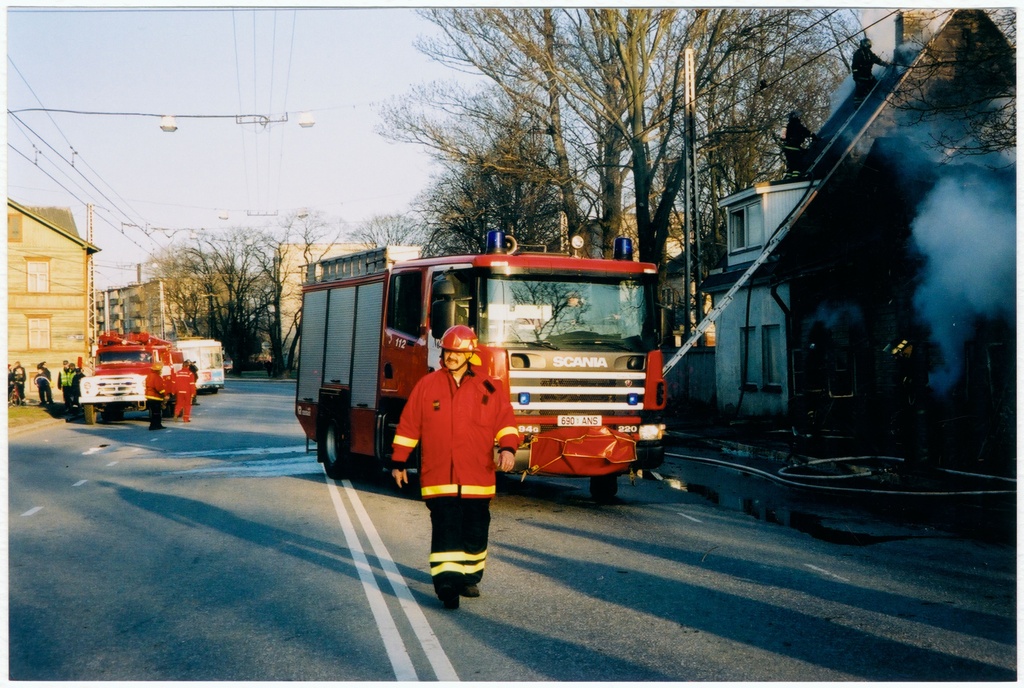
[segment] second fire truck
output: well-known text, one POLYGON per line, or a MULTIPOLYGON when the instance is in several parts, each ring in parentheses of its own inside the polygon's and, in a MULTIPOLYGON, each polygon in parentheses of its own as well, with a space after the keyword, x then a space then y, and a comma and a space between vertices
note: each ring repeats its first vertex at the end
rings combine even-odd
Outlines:
POLYGON ((667 402, 660 347, 660 310, 656 304, 657 266, 633 261, 630 241, 617 239, 614 259, 579 258, 561 254, 516 252, 512 239, 493 231, 488 237, 488 253, 422 259, 416 247, 386 247, 309 264, 303 289, 302 338, 295 413, 329 478, 343 477, 356 461, 374 460, 385 468, 400 413, 416 381, 439 366, 441 336, 450 325, 466 324, 478 334, 483 370, 505 383, 524 441, 517 454, 515 471, 527 475, 588 477, 592 496, 601 500, 617 494, 617 476, 660 466, 663 456, 661 413, 667 402))
POLYGON ((80 383, 80 403, 82 407, 86 424, 93 425, 100 417, 104 422, 121 420, 127 412, 146 411, 145 378, 154 363, 163 363, 165 375, 180 367, 183 361, 181 353, 172 342, 158 338, 147 333, 127 333, 105 332, 98 336, 95 356, 96 362, 92 375, 83 378, 80 383))

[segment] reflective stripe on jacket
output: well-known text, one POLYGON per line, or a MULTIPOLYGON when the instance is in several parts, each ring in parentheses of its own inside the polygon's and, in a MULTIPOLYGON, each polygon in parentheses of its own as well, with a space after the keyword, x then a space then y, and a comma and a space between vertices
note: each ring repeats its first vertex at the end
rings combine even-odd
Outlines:
POLYGON ((145 395, 147 399, 158 400, 163 400, 166 395, 166 390, 164 381, 160 373, 151 370, 147 375, 145 383, 146 387, 145 395))
POLYGON ((420 483, 422 498, 459 495, 470 498, 489 498, 495 494, 494 445, 513 450, 519 447, 520 440, 508 392, 501 380, 477 374, 470 368, 457 386, 449 370, 443 368, 422 378, 414 388, 400 418, 393 445, 393 463, 404 464, 415 447, 421 445, 420 483))

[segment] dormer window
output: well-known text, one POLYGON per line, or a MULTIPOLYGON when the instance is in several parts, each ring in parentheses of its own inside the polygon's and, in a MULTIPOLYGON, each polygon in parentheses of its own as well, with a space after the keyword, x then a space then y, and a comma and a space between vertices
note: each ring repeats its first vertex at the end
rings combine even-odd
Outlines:
POLYGON ((736 252, 758 247, 764 242, 764 228, 763 213, 759 197, 757 202, 733 209, 729 212, 729 243, 730 251, 736 252))

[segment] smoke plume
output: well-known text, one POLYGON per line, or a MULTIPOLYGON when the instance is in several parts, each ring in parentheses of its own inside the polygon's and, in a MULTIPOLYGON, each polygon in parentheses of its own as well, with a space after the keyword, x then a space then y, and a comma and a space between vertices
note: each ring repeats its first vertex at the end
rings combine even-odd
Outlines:
POLYGON ((912 224, 913 244, 925 260, 921 281, 914 297, 916 311, 931 330, 931 338, 941 349, 943 361, 930 375, 930 385, 936 393, 945 394, 960 378, 962 373, 964 345, 973 335, 979 318, 1014 320, 1015 310, 1015 189, 1013 175, 975 167, 951 166, 923 201, 912 224))

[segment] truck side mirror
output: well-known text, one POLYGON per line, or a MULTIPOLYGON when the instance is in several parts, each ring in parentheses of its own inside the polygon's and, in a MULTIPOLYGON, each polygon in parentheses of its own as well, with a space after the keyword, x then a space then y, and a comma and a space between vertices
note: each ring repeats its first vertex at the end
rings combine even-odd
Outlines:
POLYGON ((440 339, 447 330, 455 324, 456 312, 456 302, 452 300, 446 299, 432 302, 430 321, 431 336, 436 339, 440 339))
POLYGON ((455 286, 445 278, 434 282, 432 290, 433 300, 431 304, 430 323, 431 336, 435 339, 440 339, 447 330, 455 324, 456 310, 456 304, 453 298, 455 294, 455 286))

